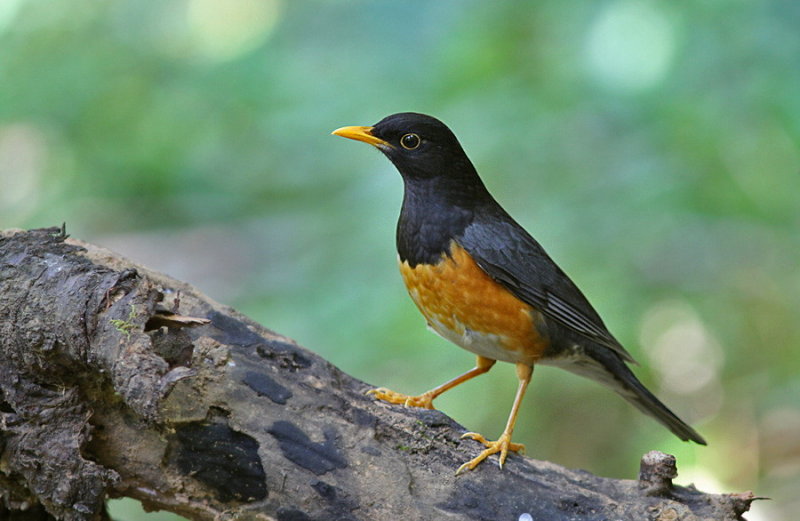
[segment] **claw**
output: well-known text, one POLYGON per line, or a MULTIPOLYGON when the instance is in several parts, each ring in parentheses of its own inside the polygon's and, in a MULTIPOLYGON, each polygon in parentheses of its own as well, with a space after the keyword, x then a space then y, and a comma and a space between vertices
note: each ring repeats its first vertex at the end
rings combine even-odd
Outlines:
POLYGON ((524 444, 515 443, 511 442, 511 435, 504 432, 497 441, 489 441, 479 433, 468 432, 461 436, 461 439, 469 438, 481 443, 487 448, 481 452, 478 456, 471 460, 460 466, 456 472, 456 476, 465 470, 472 470, 492 454, 500 452, 499 465, 502 470, 509 451, 524 453, 525 449, 524 444))
POLYGON ((467 432, 460 437, 460 439, 464 439, 469 438, 479 442, 483 444, 488 447, 490 443, 484 436, 478 433, 474 432, 467 432))
POLYGON ((366 391, 366 394, 374 396, 376 399, 395 404, 401 404, 407 407, 417 407, 429 409, 434 409, 430 393, 426 393, 416 396, 411 396, 395 392, 385 388, 377 388, 366 391))

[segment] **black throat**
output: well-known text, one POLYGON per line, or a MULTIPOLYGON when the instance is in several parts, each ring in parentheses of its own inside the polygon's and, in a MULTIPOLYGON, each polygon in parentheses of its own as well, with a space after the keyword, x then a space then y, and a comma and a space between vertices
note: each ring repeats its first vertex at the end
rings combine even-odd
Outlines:
POLYGON ((421 264, 437 264, 449 251, 451 241, 461 236, 468 225, 473 221, 475 214, 488 204, 496 204, 476 174, 474 179, 467 183, 448 177, 438 177, 423 179, 404 177, 405 190, 403 202, 396 233, 397 249, 401 262, 407 262, 412 267, 421 264))

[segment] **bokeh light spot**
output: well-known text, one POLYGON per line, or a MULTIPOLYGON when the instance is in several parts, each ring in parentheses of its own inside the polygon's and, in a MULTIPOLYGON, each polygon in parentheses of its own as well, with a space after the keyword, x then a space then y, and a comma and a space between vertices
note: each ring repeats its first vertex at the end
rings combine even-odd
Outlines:
POLYGON ((679 476, 676 482, 684 486, 692 484, 698 489, 708 493, 721 494, 726 492, 726 486, 707 469, 700 465, 691 465, 679 470, 679 476))
POLYGON ((14 20, 23 0, 3 0, 0 4, 0 32, 10 26, 14 20))
POLYGON ((653 307, 646 315, 643 321, 641 331, 641 341, 646 350, 651 365, 661 373, 663 387, 670 392, 677 394, 691 394, 718 383, 720 370, 723 360, 723 352, 718 342, 691 307, 686 303, 679 301, 667 301, 653 307))
POLYGON ((28 124, 19 123, 0 127, 0 188, 0 216, 4 210, 12 211, 16 219, 34 210, 39 202, 38 194, 41 182, 42 170, 45 163, 46 147, 46 141, 40 130, 28 124))
POLYGON ((212 0, 190 0, 188 18, 195 53, 210 61, 226 61, 252 50, 265 41, 279 19, 281 8, 281 0, 227 0, 223 2, 212 0))
POLYGON ((587 50, 588 66, 597 79, 611 88, 628 91, 637 91, 652 87, 664 77, 672 61, 675 48, 675 32, 672 23, 654 3, 644 3, 622 0, 610 4, 598 17, 589 31, 587 50))

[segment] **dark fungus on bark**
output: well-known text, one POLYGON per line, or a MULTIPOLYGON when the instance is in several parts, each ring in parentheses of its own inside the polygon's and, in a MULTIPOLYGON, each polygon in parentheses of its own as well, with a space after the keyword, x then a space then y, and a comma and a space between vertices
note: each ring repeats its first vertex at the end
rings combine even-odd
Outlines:
POLYGON ((208 422, 204 421, 178 425, 170 441, 170 459, 184 475, 190 476, 206 485, 220 501, 251 501, 265 499, 268 495, 265 473, 258 452, 259 444, 254 438, 232 429, 224 422, 208 422))
POLYGON ((276 381, 266 374, 253 371, 249 371, 245 375, 243 382, 260 396, 265 396, 277 404, 284 405, 287 403, 288 399, 292 397, 292 393, 290 390, 276 382, 276 381))
POLYGON ((338 468, 347 468, 347 462, 337 449, 334 442, 335 436, 329 431, 325 433, 325 442, 315 443, 297 426, 287 421, 277 421, 267 430, 278 442, 281 451, 286 458, 296 464, 311 471, 318 476, 338 468))

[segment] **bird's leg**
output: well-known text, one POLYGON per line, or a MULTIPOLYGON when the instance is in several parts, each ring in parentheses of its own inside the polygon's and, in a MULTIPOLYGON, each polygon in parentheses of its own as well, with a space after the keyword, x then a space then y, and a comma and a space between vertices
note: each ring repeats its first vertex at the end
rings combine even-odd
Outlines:
POLYGON ((392 391, 385 388, 378 388, 367 391, 367 394, 373 395, 375 398, 391 403, 430 409, 434 409, 432 402, 437 397, 452 388, 475 377, 485 373, 497 362, 494 360, 478 356, 475 367, 469 371, 429 391, 417 396, 410 396, 392 391))
POLYGON ((488 441, 482 435, 472 432, 465 433, 461 438, 469 438, 481 442, 487 448, 480 453, 477 457, 462 465, 455 473, 458 474, 465 470, 472 470, 489 456, 496 453, 500 453, 499 465, 502 469, 509 451, 516 452, 524 451, 525 447, 521 444, 511 442, 512 434, 520 406, 528 385, 531 380, 533 370, 533 366, 522 363, 516 363, 516 370, 519 381, 518 387, 510 415, 503 433, 497 441, 488 441))

